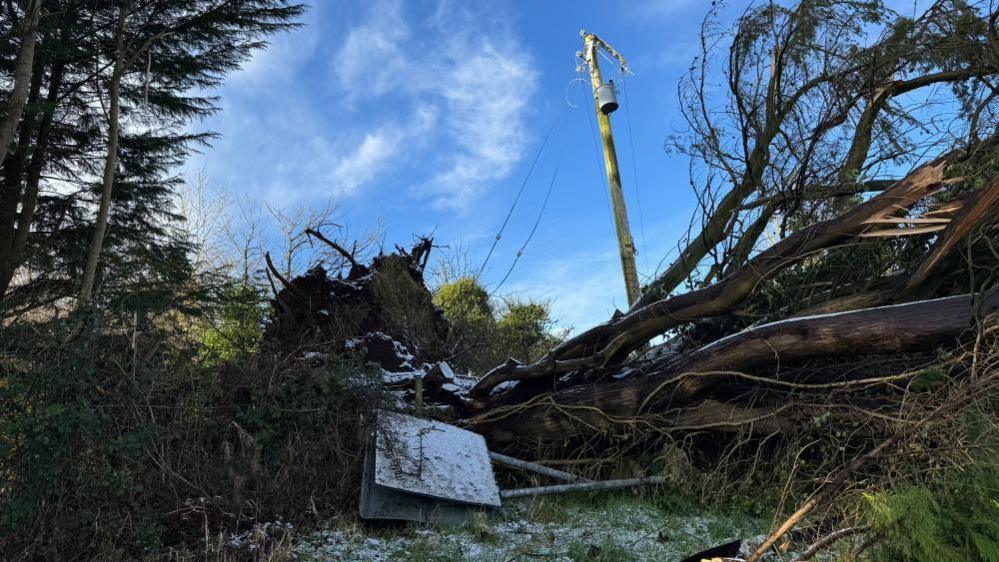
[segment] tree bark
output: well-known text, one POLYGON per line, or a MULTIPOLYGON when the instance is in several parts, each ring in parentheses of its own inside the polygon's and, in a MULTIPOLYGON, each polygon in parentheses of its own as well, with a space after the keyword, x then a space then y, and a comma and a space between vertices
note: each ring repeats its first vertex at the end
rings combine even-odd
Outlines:
POLYGON ((20 264, 36 209, 41 176, 46 160, 45 156, 52 127, 56 102, 61 89, 66 61, 60 59, 53 64, 46 101, 47 106, 41 120, 31 159, 28 166, 24 192, 21 201, 21 210, 17 217, 16 226, 12 224, 4 225, 5 231, 14 230, 13 240, 6 252, 0 252, 0 300, 8 292, 14 273, 20 264))
POLYGON ((24 16, 20 48, 16 62, 13 88, 9 99, 6 105, 6 110, 3 120, 0 124, 0 163, 5 160, 16 129, 21 118, 27 99, 35 52, 37 26, 40 18, 42 4, 43 0, 30 0, 24 16))
POLYGON ((116 35, 115 65, 113 70, 109 92, 109 125, 107 151, 102 182, 101 198, 96 221, 94 234, 88 250, 87 260, 84 268, 78 302, 78 306, 84 306, 88 304, 92 296, 96 272, 110 214, 111 197, 116 167, 119 136, 120 87, 125 65, 124 38, 125 10, 120 6, 116 35))
MULTIPOLYGON (((21 199, 25 164, 28 154, 31 150, 37 127, 37 114, 29 111, 18 124, 15 147, 10 151, 0 167, 3 177, 0 192, 0 259, 9 251, 13 237, 13 226, 17 212, 17 208, 21 199)), ((37 105, 44 72, 39 70, 32 73, 26 105, 37 105)))

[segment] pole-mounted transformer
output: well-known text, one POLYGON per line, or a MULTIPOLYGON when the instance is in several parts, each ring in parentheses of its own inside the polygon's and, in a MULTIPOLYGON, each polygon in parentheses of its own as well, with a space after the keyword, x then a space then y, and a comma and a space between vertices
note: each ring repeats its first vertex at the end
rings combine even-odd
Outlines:
POLYGON ((607 83, 603 84, 596 89, 597 106, 602 113, 609 114, 617 110, 619 106, 617 99, 615 86, 612 79, 607 83))

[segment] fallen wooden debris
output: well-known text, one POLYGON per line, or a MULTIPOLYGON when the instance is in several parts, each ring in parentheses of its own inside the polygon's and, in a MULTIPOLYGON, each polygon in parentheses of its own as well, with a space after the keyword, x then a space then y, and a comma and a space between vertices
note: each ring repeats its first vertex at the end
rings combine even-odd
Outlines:
MULTIPOLYGON (((561 442, 574 436, 609 431, 616 425, 626 425, 640 415, 659 414, 695 405, 712 398, 711 393, 722 381, 749 381, 759 388, 772 388, 824 394, 839 388, 855 388, 888 383, 892 380, 803 381, 770 375, 765 369, 783 367, 795 360, 869 353, 894 353, 923 349, 942 342, 954 342, 973 325, 978 314, 999 308, 999 294, 977 304, 970 294, 869 309, 778 321, 747 330, 708 345, 681 358, 652 368, 647 376, 594 385, 586 384, 539 396, 526 402, 496 409, 466 420, 465 425, 486 436, 492 446, 524 440, 533 443, 561 442)), ((710 408, 719 415, 713 419, 695 416, 697 426, 724 425, 743 420, 745 425, 768 418, 762 404, 754 404, 752 411, 739 415, 731 408, 710 408)), ((773 407, 780 408, 784 424, 770 429, 785 430, 795 427, 789 403, 781 402, 773 407)), ((670 431, 669 421, 682 428, 686 415, 661 417, 662 430, 670 431)))

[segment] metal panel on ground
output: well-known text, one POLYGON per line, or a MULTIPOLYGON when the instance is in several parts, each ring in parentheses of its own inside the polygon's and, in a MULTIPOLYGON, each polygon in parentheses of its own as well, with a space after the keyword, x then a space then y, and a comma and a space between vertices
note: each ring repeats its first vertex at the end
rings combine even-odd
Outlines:
POLYGON ((476 506, 499 507, 501 502, 484 438, 474 433, 443 423, 400 414, 381 413, 377 428, 366 453, 360 506, 361 516, 370 519, 398 519, 429 522, 459 522, 467 518, 469 509, 476 506))

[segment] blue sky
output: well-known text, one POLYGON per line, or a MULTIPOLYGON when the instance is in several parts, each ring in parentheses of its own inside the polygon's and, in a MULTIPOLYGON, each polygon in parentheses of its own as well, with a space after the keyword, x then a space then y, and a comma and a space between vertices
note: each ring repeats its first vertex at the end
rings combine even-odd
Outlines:
MULTIPOLYGON (((556 164, 560 166, 547 209, 529 246, 499 293, 551 300, 556 319, 578 330, 604 320, 616 309, 626 307, 607 188, 596 143, 589 86, 577 79, 575 53, 581 48, 580 29, 594 31, 626 56, 635 75, 627 77, 620 110, 612 115, 641 278, 648 278, 673 254, 695 207, 684 157, 664 152, 665 137, 684 128, 677 107, 676 84, 695 56, 698 27, 709 5, 708 0, 459 2, 454 0, 374 1, 314 0, 301 29, 276 37, 268 50, 259 53, 220 90, 222 112, 198 126, 222 134, 212 147, 188 163, 188 171, 202 171, 231 195, 279 206, 338 204, 354 232, 381 224, 387 245, 409 243, 414 235, 432 233, 438 243, 463 248, 472 264, 481 264, 549 128, 557 123, 507 228, 485 270, 482 281, 491 289, 504 277, 537 218, 556 164)), ((605 78, 621 79, 615 68, 603 60, 605 78)), ((744 2, 732 2, 732 10, 744 8, 744 2)))

